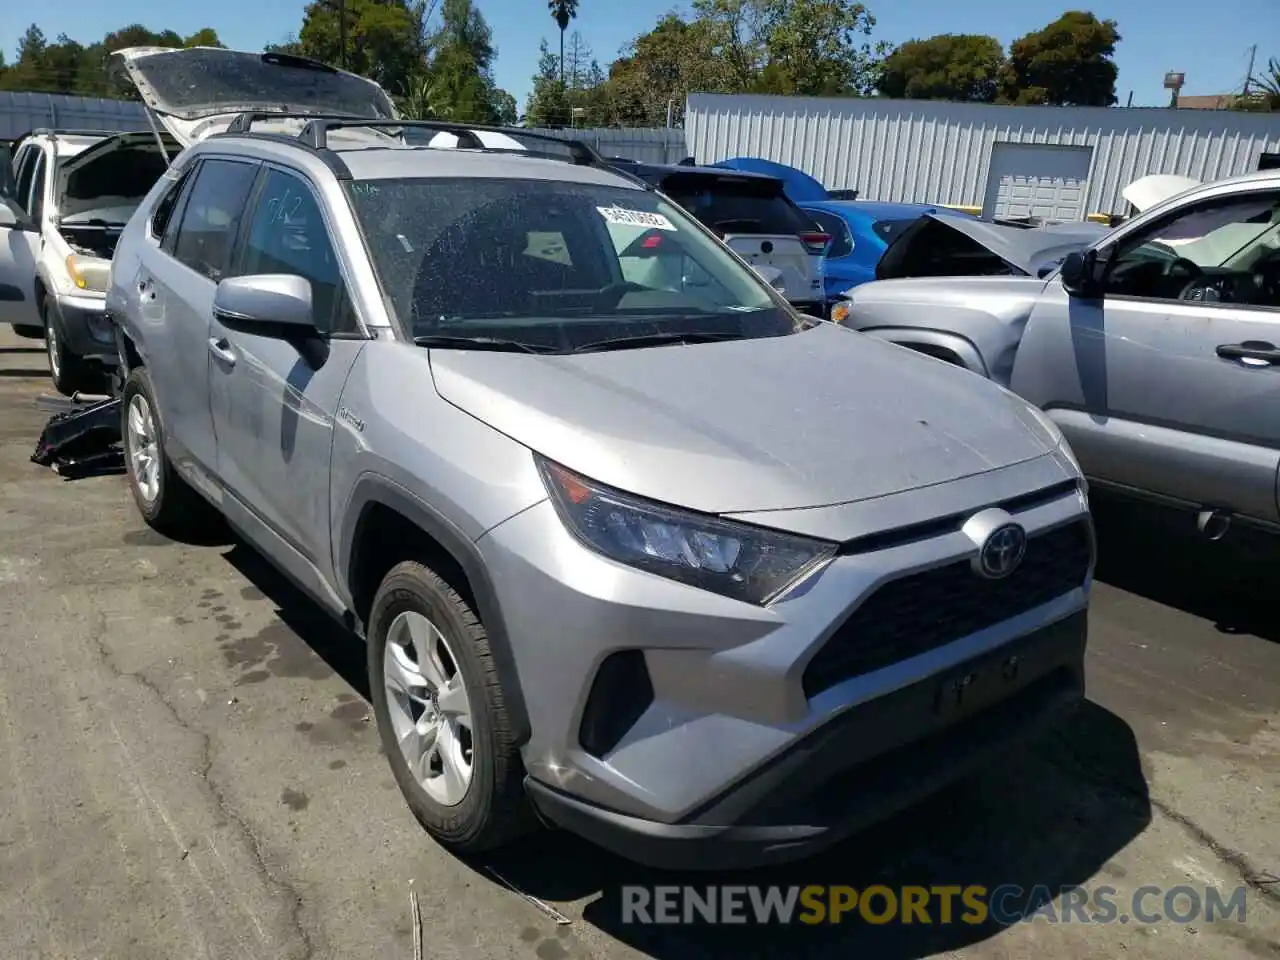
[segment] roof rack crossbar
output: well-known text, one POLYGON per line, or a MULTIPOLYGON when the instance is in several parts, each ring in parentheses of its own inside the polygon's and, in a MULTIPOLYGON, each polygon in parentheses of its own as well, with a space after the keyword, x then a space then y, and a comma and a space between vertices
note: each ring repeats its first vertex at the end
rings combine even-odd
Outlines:
POLYGON ((599 153, 582 141, 533 132, 520 128, 455 122, 411 120, 372 120, 360 118, 316 118, 305 126, 299 138, 315 149, 327 149, 327 136, 330 130, 345 128, 388 128, 432 130, 457 136, 463 149, 487 149, 476 133, 477 131, 500 133, 518 141, 522 139, 562 145, 567 150, 573 162, 582 165, 598 166, 606 163, 599 153))
POLYGON ((355 119, 358 115, 338 113, 304 113, 269 111, 247 111, 239 114, 235 117, 224 132, 230 134, 249 132, 253 124, 267 121, 284 119, 307 120, 333 120, 337 121, 355 119))

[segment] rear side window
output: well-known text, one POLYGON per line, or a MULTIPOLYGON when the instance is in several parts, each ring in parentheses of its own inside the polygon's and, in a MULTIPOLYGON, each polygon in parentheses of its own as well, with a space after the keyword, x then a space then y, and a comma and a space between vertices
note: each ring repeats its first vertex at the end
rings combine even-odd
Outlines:
POLYGON ((780 182, 766 179, 731 178, 694 174, 672 174, 663 179, 661 190, 711 229, 726 233, 788 234, 793 235, 816 231, 816 225, 782 193, 780 182))
POLYGON ((893 242, 893 240, 914 223, 917 219, 899 219, 895 220, 884 220, 875 222, 872 228, 876 235, 887 244, 893 242))
POLYGON ((226 275, 238 224, 259 169, 256 164, 210 158, 202 163, 183 211, 174 248, 175 258, 197 272, 216 282, 226 275))
POLYGON ((151 234, 158 239, 168 240, 166 247, 171 249, 173 240, 176 235, 176 224, 172 220, 185 190, 194 176, 193 169, 189 169, 178 179, 170 184, 156 206, 151 218, 151 234), (172 222, 174 229, 169 231, 172 222))
POLYGON ((826 211, 809 210, 805 212, 832 238, 826 256, 831 259, 835 259, 844 257, 851 253, 854 245, 848 226, 842 218, 826 211))

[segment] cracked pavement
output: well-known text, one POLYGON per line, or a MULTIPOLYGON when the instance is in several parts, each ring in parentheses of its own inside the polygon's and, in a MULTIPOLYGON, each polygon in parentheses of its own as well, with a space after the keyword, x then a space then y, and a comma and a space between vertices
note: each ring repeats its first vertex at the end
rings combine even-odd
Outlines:
POLYGON ((40 346, 0 330, 0 821, 0 958, 32 958, 411 958, 410 880, 419 897, 427 958, 819 957, 1126 957, 1279 958, 1280 942, 1280 620, 1269 605, 1280 584, 1280 547, 1262 539, 1199 545, 1169 531, 1169 518, 1099 509, 1103 564, 1091 614, 1089 705, 1034 745, 817 860, 748 876, 691 878, 693 883, 957 884, 1114 887, 1121 902, 1142 885, 1247 888, 1245 923, 1054 924, 773 928, 641 927, 620 922, 620 884, 681 882, 619 861, 561 834, 547 834, 478 864, 453 859, 425 837, 401 800, 379 748, 367 704, 362 649, 241 544, 175 544, 145 529, 119 476, 67 481, 27 461, 45 418, 33 399, 50 391, 40 346), (560 925, 496 877, 552 905, 572 922, 560 925))

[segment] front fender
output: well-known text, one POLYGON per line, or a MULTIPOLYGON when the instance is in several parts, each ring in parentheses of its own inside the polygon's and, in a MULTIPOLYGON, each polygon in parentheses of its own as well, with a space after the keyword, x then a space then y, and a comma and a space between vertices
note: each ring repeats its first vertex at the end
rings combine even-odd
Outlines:
POLYGON ((490 650, 502 687, 517 744, 526 742, 530 732, 528 716, 505 618, 491 577, 474 542, 458 527, 407 488, 378 474, 364 473, 356 480, 337 535, 336 558, 339 588, 343 600, 352 607, 351 582, 353 550, 361 531, 361 525, 375 505, 390 508, 430 537, 456 561, 465 574, 489 641, 490 650))
POLYGON ((862 328, 859 332, 911 348, 921 345, 953 354, 965 368, 986 378, 990 376, 988 367, 976 345, 966 338, 957 334, 921 328, 903 327, 862 328))

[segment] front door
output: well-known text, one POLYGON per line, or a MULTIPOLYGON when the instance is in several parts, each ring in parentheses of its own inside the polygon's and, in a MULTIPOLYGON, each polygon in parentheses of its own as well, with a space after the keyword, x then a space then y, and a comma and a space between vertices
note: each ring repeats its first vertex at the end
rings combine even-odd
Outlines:
POLYGON ((269 167, 253 205, 236 271, 238 275, 291 274, 310 280, 318 337, 310 342, 295 342, 212 321, 212 412, 216 434, 218 472, 224 485, 260 523, 323 572, 330 568, 329 476, 334 424, 341 390, 364 341, 351 336, 359 329, 322 211, 312 186, 295 173, 269 167))
POLYGON ((28 142, 21 147, 11 163, 6 152, 0 159, 0 198, 13 214, 17 222, 11 225, 0 225, 0 323, 18 326, 38 327, 42 324, 35 300, 34 287, 41 237, 39 224, 32 216, 37 175, 45 163, 44 150, 38 143, 28 142))
POLYGON ((1243 189, 1230 195, 1192 204, 1135 229, 1099 255, 1106 261, 1102 297, 1069 297, 1057 281, 1050 283, 1032 315, 1015 363, 1011 389, 1050 412, 1063 429, 1087 473, 1098 480, 1200 506, 1215 506, 1267 521, 1280 521, 1276 481, 1280 466, 1280 286, 1280 192, 1243 189))

